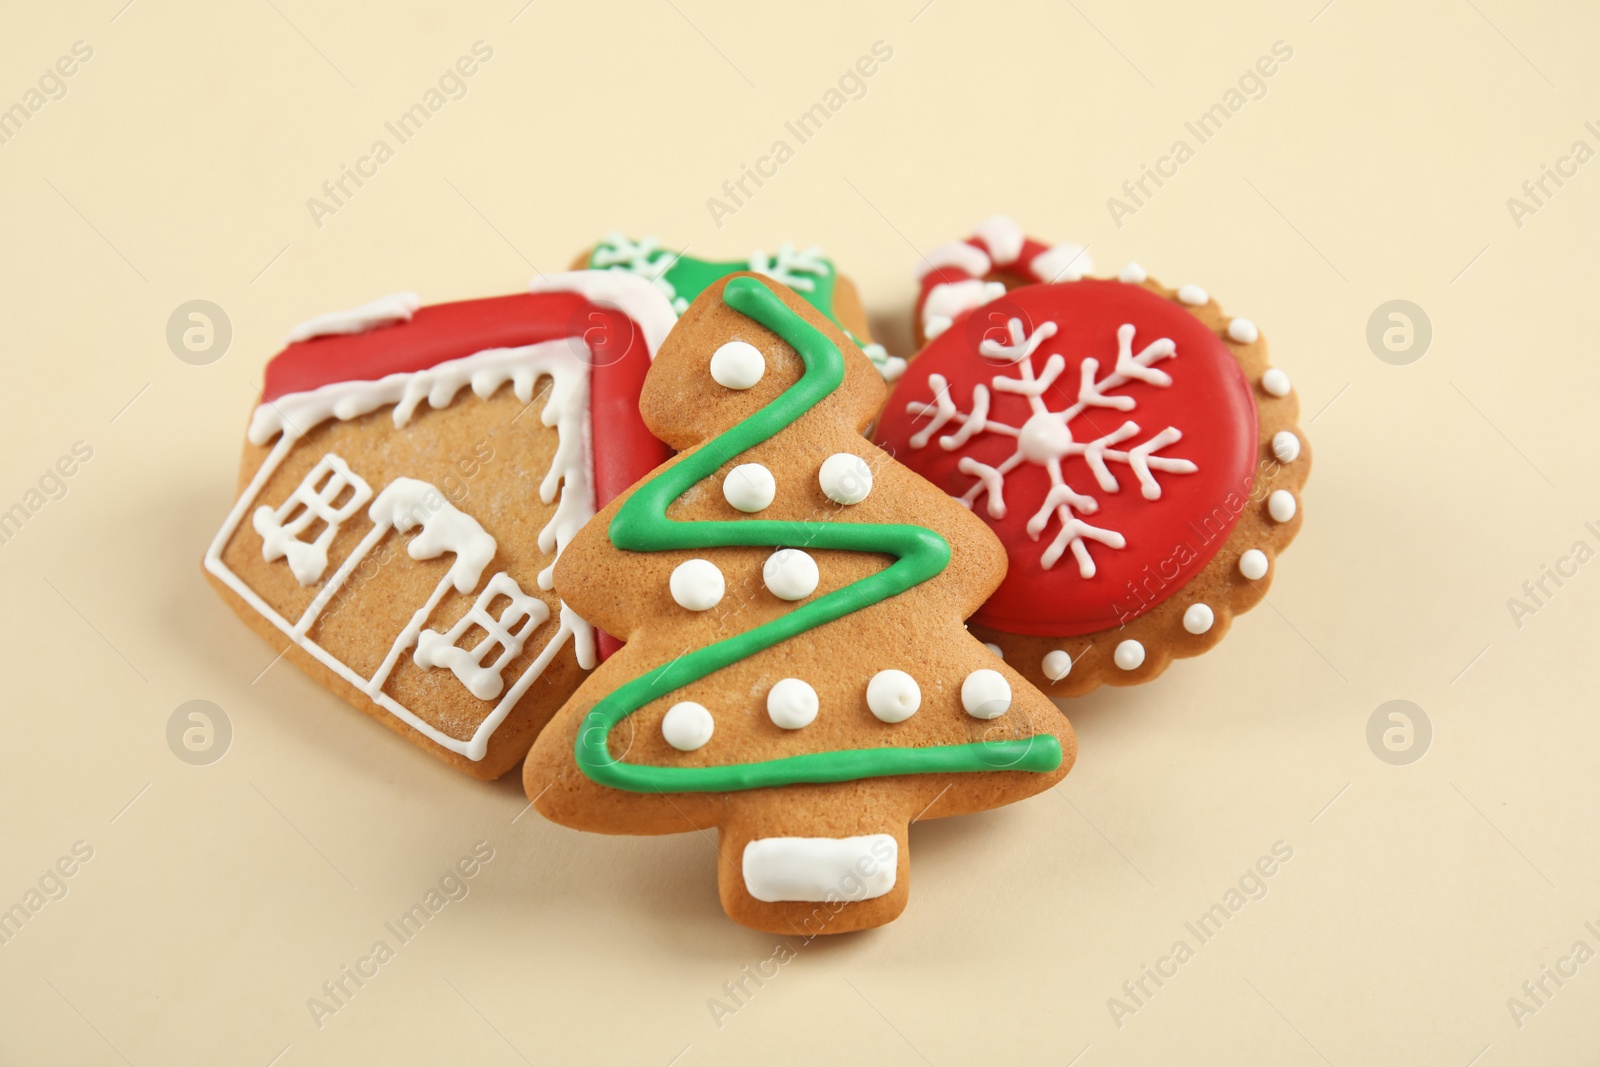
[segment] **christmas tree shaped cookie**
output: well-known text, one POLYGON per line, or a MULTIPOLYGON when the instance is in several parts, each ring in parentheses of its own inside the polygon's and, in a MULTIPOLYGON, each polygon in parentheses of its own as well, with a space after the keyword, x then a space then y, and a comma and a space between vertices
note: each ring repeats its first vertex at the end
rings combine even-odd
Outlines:
POLYGON ((556 590, 577 612, 627 643, 594 672, 541 735, 524 768, 524 787, 542 814, 566 826, 608 833, 658 834, 717 829, 720 895, 727 913, 745 925, 781 933, 836 933, 882 925, 902 912, 909 894, 908 826, 914 820, 987 810, 1044 790, 1068 773, 1077 747, 1070 726, 1055 706, 963 628, 962 622, 1003 579, 1005 551, 981 520, 860 436, 880 408, 885 387, 869 360, 825 317, 779 284, 744 273, 709 285, 688 309, 649 370, 640 408, 650 430, 681 452, 610 504, 573 539, 556 567, 556 590))

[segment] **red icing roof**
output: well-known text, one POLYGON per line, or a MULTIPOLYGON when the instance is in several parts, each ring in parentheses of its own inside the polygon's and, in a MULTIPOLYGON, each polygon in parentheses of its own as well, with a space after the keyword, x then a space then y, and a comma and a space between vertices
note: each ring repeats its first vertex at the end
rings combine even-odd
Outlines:
POLYGON ((569 336, 585 336, 600 365, 617 356, 615 345, 644 347, 642 332, 620 311, 594 305, 579 294, 564 291, 515 294, 420 307, 410 321, 370 329, 360 334, 323 336, 291 344, 268 363, 264 378, 265 401, 342 381, 379 379, 390 374, 414 372, 491 348, 516 347, 569 336), (596 331, 602 323, 613 328, 596 331))
POLYGON ((590 394, 593 484, 597 509, 667 459, 672 451, 647 431, 638 410, 638 398, 652 358, 642 328, 620 310, 593 303, 578 293, 547 290, 420 307, 411 320, 350 335, 331 335, 293 343, 267 363, 263 393, 266 401, 338 382, 379 379, 391 374, 415 372, 489 349, 522 346, 564 338, 582 339, 573 351, 591 359, 590 394))

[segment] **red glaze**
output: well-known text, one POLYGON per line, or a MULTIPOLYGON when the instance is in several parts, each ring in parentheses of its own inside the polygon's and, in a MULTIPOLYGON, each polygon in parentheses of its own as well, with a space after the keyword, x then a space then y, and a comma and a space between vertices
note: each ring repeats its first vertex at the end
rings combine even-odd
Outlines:
POLYGON ((266 401, 341 381, 375 380, 394 373, 410 373, 492 348, 521 346, 573 335, 572 319, 589 305, 583 297, 572 293, 524 293, 420 307, 411 320, 350 335, 329 335, 291 344, 266 367, 263 395, 266 401))
POLYGON ((1007 578, 973 620, 999 630, 1042 636, 1069 636, 1096 632, 1136 617, 1172 594, 1202 569, 1226 539, 1249 496, 1258 444, 1257 416, 1250 387, 1225 344, 1182 306, 1140 287, 1115 281, 1085 280, 1018 288, 982 308, 964 314, 919 354, 893 392, 876 431, 877 440, 900 460, 957 498, 978 481, 957 468, 964 455, 994 467, 1018 450, 1018 438, 983 431, 952 452, 941 447, 939 438, 961 429, 960 418, 946 424, 919 450, 909 440, 930 418, 908 414, 907 404, 932 400, 929 375, 942 374, 950 384, 950 398, 964 415, 973 410, 973 387, 981 382, 990 388, 989 420, 1020 428, 1033 414, 1026 397, 993 389, 995 378, 1018 378, 1018 366, 977 353, 982 337, 1006 341, 1005 322, 1018 316, 1029 330, 1052 320, 1058 329, 1032 356, 1033 371, 1042 374, 1047 356, 1060 353, 1066 368, 1042 394, 1049 411, 1062 411, 1076 403, 1083 359, 1098 359, 1101 381, 1116 365, 1119 326, 1134 324, 1133 355, 1163 336, 1176 344, 1176 356, 1152 364, 1173 379, 1166 388, 1135 380, 1105 392, 1137 401, 1133 411, 1089 406, 1067 425, 1079 443, 1110 433, 1131 419, 1141 430, 1116 448, 1128 450, 1173 425, 1183 438, 1153 454, 1196 463, 1195 473, 1153 472, 1162 494, 1156 501, 1143 498, 1138 480, 1126 463, 1109 463, 1120 489, 1102 489, 1083 455, 1060 459, 1066 485, 1100 504, 1096 512, 1074 511, 1083 522, 1124 535, 1124 549, 1087 541, 1097 572, 1085 579, 1070 549, 1048 570, 1040 558, 1062 527, 1054 514, 1036 541, 1025 530, 1051 487, 1047 467, 1026 460, 1005 476, 1006 516, 990 518, 987 495, 978 496, 973 508, 1000 536, 1010 558, 1007 578))
POLYGON ((994 262, 994 251, 980 235, 974 234, 962 240, 963 245, 970 245, 990 257, 989 269, 986 274, 975 275, 957 267, 939 267, 922 276, 922 287, 917 292, 917 322, 922 322, 922 310, 928 300, 928 295, 942 285, 954 282, 970 282, 976 278, 993 278, 1004 283, 1007 289, 1043 282, 1049 285, 1057 280, 1041 270, 1034 271, 1034 261, 1043 253, 1050 250, 1050 246, 1031 237, 1022 237, 1022 248, 1010 262, 994 262))
MULTIPOLYGON (((1025 237, 1021 250, 1015 260, 1007 264, 993 264, 990 275, 1007 283, 1008 287, 1031 284, 1051 279, 1037 279, 1032 272, 1033 261, 1040 254, 1048 250, 1048 246, 1030 237, 1025 237)), ((942 267, 930 271, 921 279, 919 295, 915 307, 917 317, 920 322, 923 306, 932 290, 939 285, 969 280, 978 277, 956 267, 942 267)), ((970 236, 962 242, 989 254, 991 250, 980 236, 970 236)))
MULTIPOLYGON (((516 347, 563 338, 574 338, 575 350, 592 360, 590 384, 590 458, 596 510, 672 456, 671 449, 648 432, 638 410, 638 398, 652 358, 642 330, 620 310, 595 304, 575 293, 553 291, 517 294, 421 307, 409 321, 350 335, 330 335, 292 344, 267 364, 263 397, 268 401, 336 382, 378 379, 390 374, 414 372, 493 348, 516 347)), ((598 647, 602 660, 621 643, 599 632, 598 647)))

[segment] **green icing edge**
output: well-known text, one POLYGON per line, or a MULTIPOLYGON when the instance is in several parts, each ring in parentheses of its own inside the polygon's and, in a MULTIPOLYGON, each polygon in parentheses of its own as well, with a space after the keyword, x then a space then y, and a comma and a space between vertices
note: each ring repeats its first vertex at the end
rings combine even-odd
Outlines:
POLYGON ((879 747, 810 754, 715 767, 668 767, 625 763, 611 756, 606 742, 612 729, 626 717, 652 701, 777 644, 914 587, 942 572, 950 561, 950 544, 936 532, 916 525, 758 520, 685 522, 666 518, 668 506, 730 459, 778 434, 842 384, 845 364, 839 349, 755 278, 737 278, 724 287, 723 300, 730 307, 777 333, 798 352, 806 369, 802 377, 767 406, 644 483, 619 509, 608 530, 616 548, 638 552, 742 546, 815 548, 888 554, 897 560, 886 569, 809 602, 766 624, 691 652, 627 682, 600 700, 582 721, 575 744, 575 761, 585 775, 605 786, 635 792, 721 792, 806 783, 840 782, 894 775, 1015 770, 1046 772, 1058 768, 1063 757, 1058 739, 1046 733, 1019 740, 922 747, 879 747))
MULTIPOLYGON (((729 274, 752 270, 749 261, 708 261, 674 253, 661 247, 644 252, 646 262, 652 266, 672 260, 660 278, 671 289, 674 312, 681 314, 678 302, 684 308, 711 284, 729 274)), ((831 260, 822 259, 826 274, 806 274, 815 284, 810 292, 794 289, 796 293, 842 329, 889 381, 896 380, 904 368, 904 361, 893 359, 882 345, 865 341, 839 322, 833 310, 836 285, 836 269, 831 260)), ((602 251, 615 248, 608 238, 592 248, 586 264, 588 269, 629 271, 654 281, 653 276, 625 263, 601 264, 597 262, 602 251)))
MULTIPOLYGON (((652 265, 664 258, 677 257, 662 277, 672 286, 678 298, 690 303, 713 283, 730 274, 751 270, 749 261, 708 261, 662 249, 651 254, 649 260, 652 265)), ((795 290, 797 294, 838 326, 833 307, 836 278, 836 269, 830 260, 824 260, 827 266, 826 274, 806 274, 816 283, 810 292, 795 290)), ((598 268, 594 261, 604 243, 591 250, 588 266, 593 269, 630 270, 624 263, 598 268)))

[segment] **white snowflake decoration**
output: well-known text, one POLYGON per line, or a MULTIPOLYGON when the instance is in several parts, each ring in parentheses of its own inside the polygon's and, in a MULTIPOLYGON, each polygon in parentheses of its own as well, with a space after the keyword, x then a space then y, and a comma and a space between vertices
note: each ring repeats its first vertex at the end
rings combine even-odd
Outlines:
POLYGON ((815 276, 826 277, 830 271, 830 266, 821 249, 813 247, 797 251, 792 244, 786 243, 781 246, 776 254, 770 256, 761 251, 753 252, 749 258, 749 268, 752 272, 764 275, 798 292, 813 292, 816 287, 815 276))
POLYGON ((908 440, 912 449, 923 448, 941 428, 958 420, 957 431, 939 437, 940 448, 953 452, 983 432, 1016 438, 1016 452, 994 467, 966 455, 957 468, 977 480, 958 501, 970 508, 986 493, 988 514, 997 520, 1006 516, 1005 476, 1026 461, 1047 469, 1052 487, 1025 529, 1037 541, 1054 515, 1061 528, 1041 556, 1042 567, 1049 570, 1070 548, 1084 578, 1093 578, 1097 569, 1086 542, 1093 541, 1114 549, 1123 549, 1127 542, 1122 533, 1088 524, 1077 516, 1097 513, 1099 501, 1070 487, 1063 473, 1062 460, 1082 455, 1103 492, 1117 492, 1121 487, 1107 462, 1124 463, 1134 473, 1146 501, 1159 499, 1162 489, 1153 472, 1188 474, 1199 469, 1190 460, 1154 455, 1182 439, 1181 431, 1171 426, 1128 449, 1115 448, 1143 431, 1130 419, 1105 435, 1086 441, 1075 440, 1069 423, 1092 406, 1127 412, 1136 408, 1136 398, 1108 393, 1133 381, 1163 388, 1170 386, 1172 377, 1152 365, 1177 355, 1174 341, 1162 337, 1133 354, 1134 325, 1124 323, 1117 331, 1119 350, 1110 374, 1097 380, 1100 363, 1095 357, 1082 360, 1077 401, 1062 411, 1051 412, 1043 395, 1065 369, 1065 359, 1060 353, 1048 355, 1041 374, 1035 375, 1032 356, 1057 330, 1056 322, 1045 322, 1029 334, 1019 318, 1008 321, 1009 345, 986 339, 978 347, 981 355, 1011 363, 1020 377, 997 375, 990 380, 994 391, 1025 396, 1033 414, 1019 427, 988 418, 991 391, 981 383, 974 386, 971 413, 962 413, 950 397, 947 379, 937 373, 928 376, 934 402, 911 402, 906 409, 914 416, 932 416, 931 421, 908 440))
MULTIPOLYGON (((647 237, 634 241, 619 233, 614 232, 606 235, 594 250, 591 261, 593 269, 612 269, 628 271, 649 281, 668 298, 676 312, 681 315, 689 305, 666 275, 683 255, 663 248, 657 238, 647 237)), ((792 244, 784 243, 774 255, 757 250, 750 255, 747 266, 750 271, 767 276, 799 292, 813 292, 816 287, 816 278, 829 276, 832 268, 821 249, 814 247, 798 250, 792 244)))
MULTIPOLYGON (((675 312, 680 315, 688 309, 689 301, 679 295, 667 272, 676 265, 684 252, 673 253, 662 247, 658 239, 650 236, 634 241, 619 233, 608 233, 597 245, 591 257, 591 268, 627 271, 646 279, 667 297, 675 312)), ((827 278, 833 269, 820 247, 797 250, 792 243, 784 243, 774 255, 757 250, 750 255, 747 262, 749 271, 766 276, 798 292, 811 293, 816 290, 818 278, 827 278)), ((860 346, 886 381, 896 381, 906 369, 906 360, 888 354, 884 346, 875 343, 860 346)))
POLYGON ((862 351, 877 369, 886 382, 895 382, 903 375, 907 367, 907 361, 903 358, 890 355, 884 346, 875 342, 862 345, 853 333, 848 336, 860 346, 862 351))
POLYGON ((607 235, 595 248, 591 261, 593 269, 612 269, 628 271, 649 281, 668 298, 675 312, 681 315, 689 307, 689 302, 678 295, 675 286, 666 277, 666 272, 676 263, 683 253, 671 253, 664 249, 657 238, 646 237, 636 242, 619 233, 614 232, 607 235))

